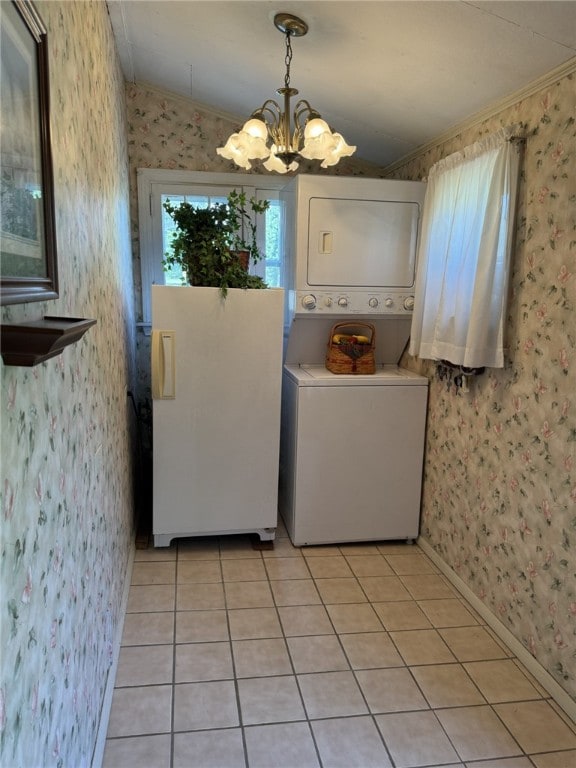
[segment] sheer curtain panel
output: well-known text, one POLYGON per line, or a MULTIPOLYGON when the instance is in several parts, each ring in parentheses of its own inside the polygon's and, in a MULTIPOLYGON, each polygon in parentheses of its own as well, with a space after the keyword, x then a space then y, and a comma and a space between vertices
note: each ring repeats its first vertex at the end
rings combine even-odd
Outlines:
POLYGON ((411 330, 410 353, 425 359, 442 360, 464 367, 504 367, 504 330, 519 167, 519 145, 513 138, 518 126, 510 126, 440 161, 430 169, 424 208, 415 293, 415 305, 411 330))

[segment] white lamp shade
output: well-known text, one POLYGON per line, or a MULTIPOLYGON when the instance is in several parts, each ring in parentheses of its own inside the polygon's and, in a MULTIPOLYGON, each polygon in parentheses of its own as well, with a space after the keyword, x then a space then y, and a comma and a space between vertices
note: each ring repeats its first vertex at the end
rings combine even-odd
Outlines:
POLYGON ((329 131, 320 134, 315 137, 305 138, 304 146, 300 152, 301 156, 313 160, 322 160, 328 156, 336 147, 336 141, 332 133, 329 131))
POLYGON ((239 166, 247 170, 251 169, 251 165, 246 151, 245 144, 238 133, 233 133, 228 139, 224 147, 217 148, 217 154, 225 158, 233 161, 239 166))
POLYGON ((245 131, 240 131, 240 141, 247 156, 251 159, 264 159, 268 157, 270 153, 270 151, 264 140, 258 137, 253 137, 245 131))
POLYGON ((273 144, 270 151, 270 155, 267 161, 262 165, 269 171, 273 171, 282 174, 286 173, 289 171, 295 171, 298 167, 298 163, 294 161, 287 167, 281 159, 276 156, 277 148, 275 144, 273 144))
POLYGON ((252 159, 263 159, 269 157, 270 149, 265 145, 268 137, 266 125, 260 120, 254 118, 247 121, 242 128, 238 135, 238 143, 242 148, 247 158, 252 159))
POLYGON ((250 118, 243 126, 240 132, 231 134, 226 143, 225 146, 216 150, 218 154, 227 159, 233 160, 237 165, 247 170, 251 168, 250 159, 264 159, 269 156, 270 151, 266 144, 268 136, 266 124, 263 121, 256 118, 250 118))
POLYGON ((329 126, 322 118, 315 118, 308 121, 305 126, 304 133, 305 140, 317 138, 323 134, 327 133, 331 133, 329 126))
POLYGON ((265 141, 267 140, 268 134, 267 127, 264 121, 256 118, 251 118, 243 124, 242 131, 247 133, 254 138, 259 138, 265 141))
POLYGON ((320 165, 325 168, 337 164, 342 157, 349 156, 353 154, 356 150, 356 146, 348 145, 340 133, 334 133, 332 136, 334 140, 334 145, 320 165))

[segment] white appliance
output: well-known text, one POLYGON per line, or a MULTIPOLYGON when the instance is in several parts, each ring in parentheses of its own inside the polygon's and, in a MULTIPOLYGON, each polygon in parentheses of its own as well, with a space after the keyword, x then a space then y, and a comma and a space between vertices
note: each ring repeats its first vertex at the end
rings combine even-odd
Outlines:
POLYGON ((409 316, 413 308, 413 290, 415 278, 418 229, 425 188, 424 183, 388 180, 300 175, 289 182, 282 193, 286 208, 287 233, 286 250, 288 301, 288 321, 299 315, 339 315, 364 314, 372 316, 389 315, 409 316))
POLYGON ((262 540, 273 540, 277 523, 278 472, 282 362, 283 291, 279 289, 255 290, 230 289, 224 300, 217 288, 154 286, 152 290, 153 485, 153 531, 155 547, 168 546, 173 538, 217 534, 257 532, 262 540))
POLYGON ((394 539, 414 540, 418 536, 427 390, 427 379, 393 366, 380 368, 372 375, 334 375, 321 366, 286 365, 284 374, 282 439, 281 512, 294 545, 394 539))
POLYGON ((412 540, 418 536, 428 385, 428 379, 397 367, 409 337, 420 217, 425 188, 423 183, 336 177, 298 176, 285 187, 287 226, 287 290, 280 461, 279 508, 294 545, 303 545, 374 540, 412 540), (376 327, 376 373, 372 375, 335 375, 325 369, 325 352, 333 323, 341 321, 368 321, 376 327))

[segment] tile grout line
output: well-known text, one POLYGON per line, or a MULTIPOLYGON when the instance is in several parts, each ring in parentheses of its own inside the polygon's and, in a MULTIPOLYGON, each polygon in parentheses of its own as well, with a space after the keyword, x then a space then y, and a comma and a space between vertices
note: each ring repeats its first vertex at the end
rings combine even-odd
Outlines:
MULTIPOLYGON (((428 710, 413 710, 417 711, 429 711, 434 712, 435 718, 459 759, 464 760, 437 715, 437 711, 479 707, 487 707, 520 751, 517 756, 521 755, 534 764, 529 755, 520 744, 509 728, 499 715, 494 705, 502 702, 492 702, 488 700, 474 678, 469 675, 464 665, 468 663, 476 663, 484 661, 508 661, 514 664, 516 668, 534 688, 538 697, 535 701, 547 702, 550 706, 550 694, 543 693, 529 677, 529 671, 525 670, 524 666, 510 648, 503 646, 503 642, 499 640, 485 623, 480 618, 480 622, 472 625, 450 625, 443 627, 436 624, 425 614, 427 619, 436 635, 447 645, 440 629, 469 629, 477 627, 485 631, 503 652, 503 656, 496 659, 471 659, 461 661, 448 645, 450 651, 454 657, 454 661, 438 663, 409 665, 405 660, 385 624, 381 615, 375 611, 373 601, 369 599, 357 575, 340 547, 339 554, 345 561, 352 572, 352 576, 347 578, 353 578, 368 602, 361 604, 370 606, 376 615, 378 622, 383 627, 383 634, 388 636, 403 662, 403 668, 407 669, 417 689, 428 706, 428 710), (454 663, 465 673, 467 678, 484 701, 476 704, 449 706, 442 706, 434 708, 413 674, 412 667, 427 666, 447 666, 454 663)), ((321 766, 322 759, 312 726, 312 721, 307 710, 294 663, 289 647, 286 632, 280 616, 278 600, 272 588, 272 582, 277 581, 291 581, 295 579, 287 578, 272 579, 271 575, 266 566, 267 558, 264 558, 261 552, 257 558, 225 558, 223 559, 256 560, 262 563, 266 582, 270 591, 276 617, 278 621, 285 650, 287 654, 292 672, 290 676, 295 679, 308 728, 321 766)), ((346 632, 338 632, 333 618, 327 609, 333 603, 327 603, 326 599, 319 590, 317 580, 323 580, 321 576, 317 577, 313 576, 310 570, 307 556, 302 556, 312 583, 320 598, 320 602, 326 613, 339 647, 347 663, 367 709, 366 715, 360 714, 345 715, 340 717, 351 718, 369 715, 373 723, 374 723, 380 738, 394 766, 395 765, 383 735, 375 719, 378 712, 372 713, 364 692, 357 678, 357 670, 353 667, 352 662, 342 642, 342 635, 346 632)), ((174 765, 175 755, 175 720, 176 660, 177 635, 178 591, 178 581, 180 558, 180 547, 178 546, 176 553, 176 560, 174 570, 174 614, 172 622, 173 635, 172 672, 171 723, 171 734, 170 765, 174 765)), ((231 659, 238 711, 239 727, 242 734, 244 758, 249 767, 247 746, 245 735, 246 726, 243 722, 238 685, 239 679, 237 672, 231 628, 229 611, 233 610, 228 606, 224 576, 222 552, 219 543, 219 552, 218 556, 220 575, 224 597, 224 609, 226 613, 226 619, 228 635, 228 645, 231 659)), ((432 597, 416 598, 408 588, 402 579, 400 574, 393 572, 410 595, 408 601, 421 608, 419 602, 430 600, 455 599, 469 612, 476 623, 478 619, 473 607, 469 605, 464 597, 456 595, 449 597, 432 597)), ((315 720, 329 720, 339 716, 333 715, 313 719, 315 720)), ((526 701, 533 701, 519 697, 517 704, 526 701)), ((217 728, 199 729, 205 731, 217 731, 217 728)), ((380 553, 388 565, 392 567, 384 554, 380 553)), ((113 737, 119 740, 131 737, 127 736, 113 737)), ((557 717, 562 716, 552 707, 557 717)), ((512 704, 515 702, 507 700, 503 703, 512 704)), ((164 645, 164 643, 152 643, 151 645, 164 645)), ((398 630, 398 632, 411 631, 408 629, 398 630)), ((403 574, 405 576, 422 574, 403 574)), ((473 760, 486 759, 474 757, 473 760)), ((341 578, 336 576, 332 577, 328 576, 327 578, 341 578)), ((149 644, 145 644, 137 647, 144 647, 149 644)), ((342 603, 342 605, 350 605, 350 603, 342 603)), ((573 728, 569 724, 568 726, 573 732, 573 728)), ((255 582, 263 579, 254 579, 255 582)), ((132 686, 128 685, 123 687, 128 688, 132 686)), ((491 759, 500 759, 500 756, 491 759)), ((382 630, 374 630, 375 633, 382 630)), ((214 640, 205 642, 217 642, 214 640)), ((154 734, 142 734, 148 736, 154 734)))
MULTIPOLYGON (((383 621, 378 616, 389 638, 404 664, 403 668, 407 670, 424 700, 428 706, 428 710, 415 710, 418 711, 428 711, 432 713, 436 721, 448 740, 458 758, 462 759, 459 752, 453 743, 436 714, 428 698, 420 687, 411 669, 391 634, 386 628, 383 621)), ((375 715, 373 715, 374 722, 380 735, 393 766, 397 765, 395 761, 389 747, 379 726, 375 715)), ((417 604, 415 598, 399 576, 394 570, 392 563, 389 562, 385 555, 383 555, 386 562, 393 571, 400 582, 410 595, 410 602, 417 604)), ((373 608, 373 603, 369 599, 369 603, 373 608)))
MULTIPOLYGON (((365 693, 357 677, 357 671, 354 667, 351 660, 348 655, 342 642, 340 635, 337 631, 323 598, 321 597, 322 601, 330 620, 342 651, 349 665, 354 680, 360 692, 367 709, 367 714, 374 726, 392 767, 395 768, 396 763, 385 740, 376 720, 376 716, 370 706, 365 693)), ((371 602, 359 581, 355 573, 354 576, 360 589, 368 601, 367 603, 373 610, 385 634, 390 637, 380 617, 375 612, 371 602)), ((346 558, 344 558, 349 568, 350 566, 346 558)))
MULTIPOLYGON (((404 668, 407 669, 421 694, 428 705, 429 709, 419 711, 429 711, 433 714, 436 721, 460 760, 464 759, 441 722, 436 713, 436 709, 444 709, 445 707, 434 708, 431 704, 428 698, 424 692, 420 687, 412 672, 411 667, 407 663, 398 647, 384 626, 384 629, 390 638, 400 656, 404 663, 404 668)), ((460 667, 461 667, 484 701, 484 703, 480 703, 476 705, 469 706, 488 706, 493 713, 503 725, 515 744, 520 749, 522 756, 527 756, 516 740, 494 710, 491 704, 487 702, 481 691, 478 689, 473 680, 470 679, 460 661, 453 653, 451 649, 449 649, 454 656, 454 662, 445 662, 452 664, 456 663, 460 667)), ((345 656, 352 670, 354 677, 369 712, 375 722, 375 716, 371 711, 361 686, 357 678, 356 673, 345 650, 342 645, 340 638, 340 634, 336 632, 336 628, 333 623, 331 617, 329 616, 345 656)), ((410 595, 410 602, 418 603, 415 597, 402 579, 400 574, 395 574, 398 578, 410 595)), ((373 608, 373 603, 369 598, 359 581, 358 577, 354 573, 354 577, 368 600, 368 604, 373 608)), ((434 625, 431 627, 438 637, 445 643, 444 639, 439 631, 438 627, 434 625)), ((387 752, 388 748, 381 732, 376 723, 375 723, 387 752)), ((421 665, 424 666, 437 666, 437 663, 429 665, 421 665)), ((327 604, 323 602, 326 609, 327 604)), ((386 560, 387 563, 392 567, 390 563, 386 560)), ((441 600, 446 598, 437 598, 441 600)), ((389 753, 391 760, 392 756, 389 753)), ((509 658, 507 655, 505 658, 509 658)))
MULTIPOLYGON (((264 566, 275 610, 286 652, 290 665, 295 684, 297 689, 305 719, 320 767, 322 768, 323 764, 317 742, 308 713, 300 683, 289 646, 288 641, 277 603, 276 597, 272 588, 272 580, 265 563, 264 566)), ((304 556, 303 560, 310 577, 313 582, 313 578, 304 556)), ((250 768, 248 760, 246 761, 247 768, 250 768)))
POLYGON ((234 686, 238 716, 238 725, 241 737, 245 764, 247 768, 249 767, 248 751, 245 728, 243 721, 243 713, 241 705, 239 683, 239 679, 236 673, 236 663, 234 655, 232 632, 230 622, 230 615, 228 605, 228 600, 224 578, 224 574, 222 565, 221 548, 219 548, 219 559, 221 572, 224 597, 224 606, 226 617, 228 636, 228 641, 232 663, 232 667, 234 678, 234 686))
POLYGON ((178 598, 178 576, 180 557, 180 541, 176 541, 176 552, 175 574, 174 595, 174 601, 173 632, 172 673, 171 719, 170 748, 170 768, 174 767, 175 745, 176 731, 175 727, 176 689, 176 660, 177 638, 177 620, 178 598))

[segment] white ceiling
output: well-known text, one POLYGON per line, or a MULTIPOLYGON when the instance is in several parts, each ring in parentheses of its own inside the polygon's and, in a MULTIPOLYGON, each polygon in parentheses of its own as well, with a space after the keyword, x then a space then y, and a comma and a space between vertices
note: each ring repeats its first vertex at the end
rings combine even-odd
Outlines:
POLYGON ((308 35, 292 40, 291 83, 349 143, 358 145, 357 156, 385 167, 467 118, 503 100, 576 56, 576 3, 572 0, 471 0, 299 0, 108 0, 108 7, 126 80, 144 82, 189 98, 236 117, 240 123, 284 84, 285 37, 272 24, 276 12, 293 12, 309 24, 308 35))

